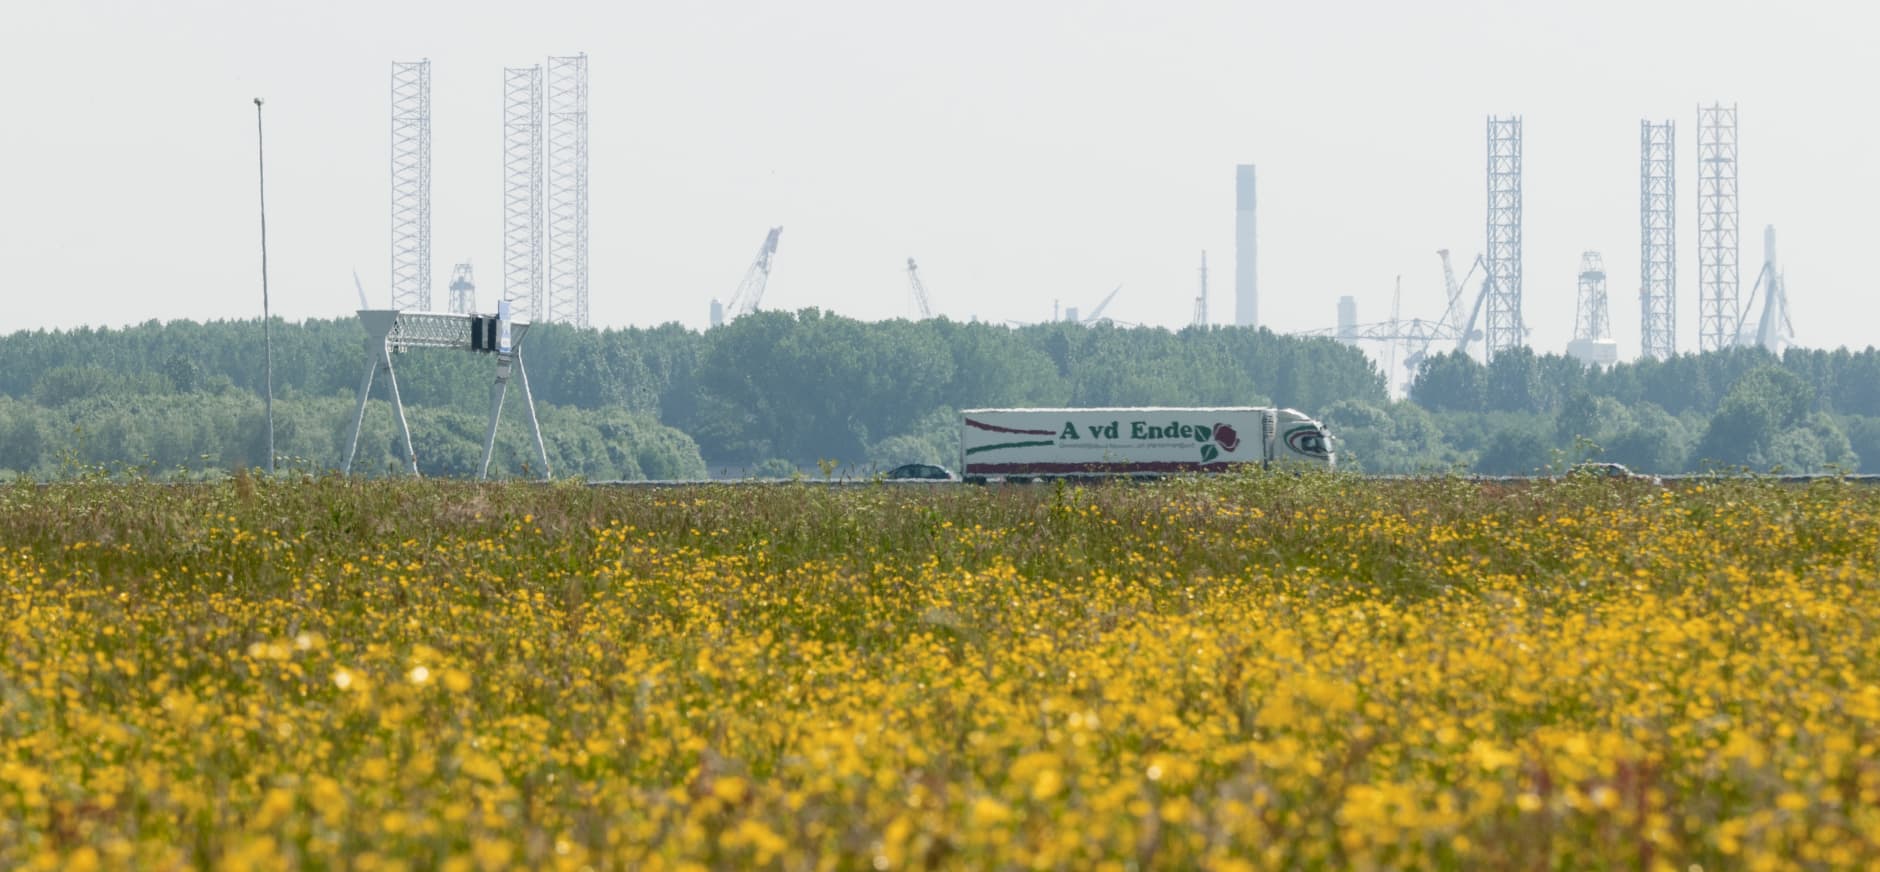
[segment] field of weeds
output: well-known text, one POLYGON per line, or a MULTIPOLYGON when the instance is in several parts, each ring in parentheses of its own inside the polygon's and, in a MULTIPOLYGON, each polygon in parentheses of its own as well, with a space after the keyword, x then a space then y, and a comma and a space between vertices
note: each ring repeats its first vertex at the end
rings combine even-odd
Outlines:
POLYGON ((1084 488, 716 487, 666 491, 334 479, 193 486, 86 483, 0 488, 0 867, 439 868, 1519 868, 1875 868, 1880 844, 1880 492, 1837 483, 1680 485, 1576 481, 1517 486, 1278 476, 1084 488))

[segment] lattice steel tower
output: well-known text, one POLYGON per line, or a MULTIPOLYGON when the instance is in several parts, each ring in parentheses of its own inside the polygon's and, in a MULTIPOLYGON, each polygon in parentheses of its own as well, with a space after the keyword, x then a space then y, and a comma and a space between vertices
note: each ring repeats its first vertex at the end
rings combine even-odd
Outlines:
POLYGON ((547 312, 537 318, 584 327, 589 325, 588 266, 588 88, 586 54, 548 58, 547 140, 548 156, 547 213, 549 256, 547 312))
POLYGON ((1676 308, 1675 131, 1671 120, 1660 123, 1641 120, 1640 214, 1641 244, 1640 252, 1641 354, 1645 358, 1667 359, 1676 354, 1676 308))
POLYGON ((503 233, 504 255, 502 296, 511 303, 512 318, 525 321, 537 319, 546 311, 544 306, 543 219, 543 98, 542 69, 539 65, 523 68, 505 68, 503 84, 503 233))
POLYGON ((1734 345, 1740 314, 1737 147, 1737 107, 1710 106, 1698 108, 1698 132, 1699 351, 1716 350, 1734 345))
POLYGON ((454 265, 448 289, 447 305, 449 313, 462 314, 474 313, 476 303, 475 282, 472 265, 468 262, 462 262, 454 265))
POLYGON ((392 308, 409 311, 429 311, 431 304, 431 81, 429 60, 393 63, 391 73, 391 138, 390 161, 391 189, 390 213, 391 239, 390 283, 392 308))
POLYGON ((1582 256, 1578 278, 1578 287, 1574 340, 1598 340, 1609 339, 1611 335, 1609 319, 1605 271, 1601 254, 1595 251, 1585 251, 1582 256))
POLYGON ((1526 331, 1522 318, 1522 119, 1515 116, 1506 118, 1490 117, 1487 123, 1487 250, 1485 260, 1489 282, 1485 339, 1487 357, 1491 359, 1498 352, 1525 344, 1526 331))

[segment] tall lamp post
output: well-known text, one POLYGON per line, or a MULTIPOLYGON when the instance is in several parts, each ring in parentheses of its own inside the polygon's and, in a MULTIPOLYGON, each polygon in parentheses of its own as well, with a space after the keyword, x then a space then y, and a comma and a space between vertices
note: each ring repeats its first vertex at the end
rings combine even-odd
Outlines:
POLYGON ((257 143, 260 204, 260 223, 262 284, 264 315, 265 395, 265 413, 267 424, 267 471, 271 478, 275 472, 274 422, 272 415, 272 381, 271 320, 268 287, 267 252, 265 207, 265 167, 262 128, 262 114, 263 98, 257 97, 253 100, 257 114, 257 143))

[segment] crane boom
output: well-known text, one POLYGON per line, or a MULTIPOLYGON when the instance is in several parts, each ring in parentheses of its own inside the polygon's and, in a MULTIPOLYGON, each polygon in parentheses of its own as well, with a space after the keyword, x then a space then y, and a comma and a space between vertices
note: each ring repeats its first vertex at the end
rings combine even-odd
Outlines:
POLYGON ((1749 301, 1741 308, 1735 336, 1738 343, 1744 342, 1744 331, 1750 311, 1755 307, 1759 290, 1762 307, 1754 342, 1773 353, 1780 354, 1784 346, 1793 340, 1793 329, 1789 316, 1785 282, 1776 258, 1775 227, 1767 226, 1764 233, 1765 251, 1764 261, 1750 294, 1749 301))
POLYGON ((1471 313, 1467 325, 1462 324, 1461 306, 1463 289, 1478 267, 1483 265, 1483 259, 1478 255, 1461 281, 1457 282, 1452 266, 1449 249, 1444 248, 1437 251, 1442 264, 1447 302, 1443 317, 1436 324, 1437 330, 1409 340, 1417 347, 1406 356, 1406 365, 1415 369, 1428 354, 1430 346, 1439 339, 1457 339, 1456 350, 1465 352, 1480 308, 1481 298, 1476 299, 1476 311, 1471 313))
POLYGON ((1759 274, 1749 300, 1740 313, 1736 336, 1741 343, 1749 313, 1756 302, 1760 290, 1761 307, 1755 343, 1777 355, 1793 339, 1794 333, 1788 310, 1785 284, 1781 274, 1773 265, 1765 264, 1759 274))
POLYGON ((1120 291, 1121 285, 1119 284, 1092 310, 1090 314, 1079 319, 1081 323, 1089 324, 1097 321, 1103 312, 1120 291))
POLYGON ((755 311, 758 307, 767 284, 767 280, 771 270, 771 260, 776 252, 782 227, 770 228, 765 240, 760 246, 742 281, 725 306, 726 317, 733 318, 755 311))
MULTIPOLYGON (((1389 323, 1392 328, 1392 332, 1401 335, 1400 319, 1401 291, 1401 275, 1396 278, 1395 289, 1393 293, 1391 316, 1389 323)), ((1394 339, 1389 342, 1388 361, 1386 368, 1387 390, 1389 386, 1389 379, 1395 378, 1394 373, 1396 366, 1398 348, 1403 342, 1399 339, 1394 339)))
POLYGON ((917 270, 917 264, 913 258, 909 257, 906 262, 908 275, 910 284, 920 317, 924 319, 932 318, 927 292, 917 270))
MULTIPOLYGON (((1455 352, 1467 354, 1469 345, 1476 331, 1475 326, 1479 319, 1481 311, 1494 281, 1492 274, 1485 274, 1481 290, 1476 297, 1468 321, 1460 328, 1455 352)), ((1479 254, 1469 272, 1470 277, 1474 273, 1476 266, 1484 265, 1483 259, 1479 254)))
POLYGON ((1454 323, 1460 319, 1461 293, 1461 285, 1457 282, 1450 259, 1450 253, 1448 249, 1439 249, 1437 253, 1441 260, 1447 298, 1444 320, 1454 323))

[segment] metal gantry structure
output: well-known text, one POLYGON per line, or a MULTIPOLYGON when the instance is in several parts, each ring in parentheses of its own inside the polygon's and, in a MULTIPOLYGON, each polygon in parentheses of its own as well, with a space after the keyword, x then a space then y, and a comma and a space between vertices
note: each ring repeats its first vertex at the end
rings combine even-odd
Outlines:
POLYGON ((502 298, 509 302, 517 319, 532 320, 545 311, 543 195, 544 163, 542 67, 505 68, 503 78, 503 236, 504 256, 502 298))
POLYGON ((588 217, 588 67, 586 54, 549 57, 547 65, 547 175, 546 208, 548 248, 547 309, 535 316, 537 320, 587 327, 589 323, 588 262, 589 240, 588 217))
POLYGON ((909 256, 906 261, 906 266, 910 287, 920 319, 929 319, 933 317, 931 312, 929 298, 924 283, 919 275, 916 260, 909 256))
POLYGON ((1714 105, 1698 108, 1697 131, 1698 177, 1699 351, 1709 351, 1734 346, 1740 318, 1738 176, 1737 159, 1737 106, 1714 105))
POLYGON ((450 313, 465 314, 473 312, 476 305, 475 282, 472 265, 469 261, 454 265, 448 289, 448 304, 447 308, 450 313))
POLYGON ((1602 255, 1596 251, 1587 251, 1582 254, 1578 276, 1576 314, 1573 339, 1583 341, 1609 340, 1611 336, 1608 307, 1607 282, 1602 255))
POLYGON ((1568 355, 1590 366, 1601 367, 1612 366, 1618 362, 1618 348, 1611 336, 1608 305, 1607 278, 1602 255, 1596 251, 1587 251, 1582 254, 1578 273, 1576 315, 1573 336, 1567 347, 1568 355))
POLYGON ((1642 119, 1640 141, 1640 258, 1641 357, 1665 360, 1676 354, 1676 312, 1675 129, 1672 121, 1655 122, 1642 119))
POLYGON ((391 305, 399 309, 429 310, 431 303, 431 89, 430 62, 425 59, 412 62, 394 62, 391 67, 390 160, 391 191, 390 206, 390 230, 391 242, 390 275, 391 305))
POLYGON ((408 420, 395 375, 393 356, 414 349, 453 349, 495 355, 497 367, 491 391, 491 406, 479 476, 487 478, 511 366, 521 387, 542 477, 547 480, 551 472, 519 346, 529 327, 529 322, 510 320, 510 307, 504 302, 496 315, 455 314, 362 309, 357 313, 367 333, 365 372, 357 393, 355 412, 342 473, 350 474, 355 459, 371 388, 379 373, 385 374, 391 404, 405 450, 405 468, 413 477, 420 474, 408 420))
POLYGON ((1486 226, 1487 252, 1485 256, 1489 286, 1487 295, 1486 352, 1489 359, 1499 352, 1525 345, 1526 331, 1522 315, 1522 121, 1519 116, 1490 117, 1487 122, 1487 217, 1486 226))

